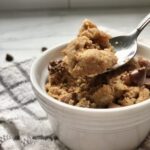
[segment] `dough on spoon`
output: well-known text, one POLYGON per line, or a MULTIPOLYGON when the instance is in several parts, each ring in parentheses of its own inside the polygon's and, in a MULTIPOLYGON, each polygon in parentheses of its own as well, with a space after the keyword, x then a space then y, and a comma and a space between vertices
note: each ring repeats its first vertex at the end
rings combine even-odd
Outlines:
POLYGON ((99 30, 93 23, 88 20, 84 20, 83 24, 77 37, 66 46, 63 51, 65 56, 64 59, 66 69, 75 77, 80 76, 94 76, 102 73, 113 66, 117 63, 117 58, 113 49, 109 42, 110 36, 102 31, 99 30))

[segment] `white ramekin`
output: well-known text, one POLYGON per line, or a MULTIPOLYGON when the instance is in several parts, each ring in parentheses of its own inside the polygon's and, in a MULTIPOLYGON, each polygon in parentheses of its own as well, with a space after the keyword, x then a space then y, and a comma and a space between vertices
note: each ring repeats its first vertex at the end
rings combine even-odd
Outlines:
MULTIPOLYGON (((39 102, 48 115, 53 128, 54 132, 59 138, 63 143, 73 150, 131 150, 137 147, 144 139, 150 130, 150 99, 135 105, 125 107, 121 108, 103 109, 96 109, 82 108, 69 105, 58 101, 51 97, 47 95, 44 89, 44 85, 48 76, 48 72, 47 68, 50 60, 54 60, 61 57, 61 49, 66 45, 62 45, 45 52, 38 58, 35 61, 32 66, 30 75, 33 89, 37 97, 39 102)), ((139 54, 150 59, 150 48, 139 43, 138 48, 138 54, 139 54)))

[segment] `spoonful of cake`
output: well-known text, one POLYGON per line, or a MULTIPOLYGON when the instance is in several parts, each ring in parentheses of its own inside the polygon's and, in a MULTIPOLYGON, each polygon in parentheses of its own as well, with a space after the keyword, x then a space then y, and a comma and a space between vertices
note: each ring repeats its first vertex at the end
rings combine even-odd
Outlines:
POLYGON ((142 30, 147 26, 150 21, 150 12, 140 23, 137 27, 137 28, 133 30, 130 34, 126 35, 118 36, 113 38, 109 41, 114 48, 116 52, 116 57, 117 55, 118 61, 116 65, 115 65, 111 68, 108 70, 112 70, 117 68, 123 65, 133 58, 135 55, 137 51, 137 39, 142 30))

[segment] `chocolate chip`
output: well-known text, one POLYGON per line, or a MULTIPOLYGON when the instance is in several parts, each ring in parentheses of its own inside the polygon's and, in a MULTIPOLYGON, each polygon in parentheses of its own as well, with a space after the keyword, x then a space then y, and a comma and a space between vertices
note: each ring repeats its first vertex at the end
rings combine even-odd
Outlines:
POLYGON ((58 60, 57 59, 58 63, 62 63, 62 60, 58 60))
POLYGON ((144 67, 142 66, 146 67, 147 70, 146 75, 148 77, 150 77, 150 61, 146 59, 142 58, 141 57, 138 61, 138 62, 140 65, 140 66, 144 67))
POLYGON ((122 75, 121 80, 127 85, 131 85, 131 80, 129 74, 127 74, 123 76, 122 75))
POLYGON ((49 65, 53 67, 61 63, 63 61, 61 60, 54 60, 56 61, 51 61, 50 60, 49 65))
POLYGON ((131 82, 135 84, 136 85, 140 86, 143 85, 146 77, 146 68, 144 67, 137 69, 131 72, 130 71, 130 76, 131 82))
POLYGON ((12 55, 8 54, 6 54, 5 60, 9 62, 13 61, 13 59, 14 59, 12 55))
POLYGON ((41 50, 43 52, 47 50, 47 47, 42 47, 41 50))
POLYGON ((56 61, 52 61, 48 64, 51 65, 53 67, 57 65, 57 62, 56 61))
POLYGON ((62 65, 62 60, 56 60, 54 61, 50 61, 48 66, 48 70, 50 74, 58 73, 61 77, 61 75, 65 70, 65 69, 62 65))
POLYGON ((52 74, 54 74, 56 72, 54 68, 50 68, 52 69, 49 69, 49 73, 52 74))
POLYGON ((64 84, 67 84, 68 83, 68 79, 66 78, 64 78, 63 81, 64 84))
POLYGON ((150 66, 150 61, 148 60, 143 58, 139 58, 138 61, 138 62, 141 67, 145 66, 144 67, 150 66))
POLYGON ((144 82, 144 85, 148 88, 150 88, 150 78, 146 78, 144 82))
POLYGON ((147 67, 146 76, 149 77, 150 77, 150 66, 147 67))
POLYGON ((76 100, 77 98, 77 93, 72 93, 72 99, 76 100))
POLYGON ((55 71, 55 66, 57 65, 56 61, 51 61, 48 66, 48 69, 50 73, 55 71))

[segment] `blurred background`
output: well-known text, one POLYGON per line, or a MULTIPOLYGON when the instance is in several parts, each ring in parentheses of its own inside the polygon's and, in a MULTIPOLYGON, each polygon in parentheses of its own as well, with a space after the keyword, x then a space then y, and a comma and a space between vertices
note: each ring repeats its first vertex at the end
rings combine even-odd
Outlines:
POLYGON ((124 7, 146 7, 150 6, 150 1, 148 0, 0 0, 0 9, 3 10, 39 10, 43 9, 41 10, 60 8, 93 8, 91 7, 98 8, 110 8, 115 7, 113 8, 119 7, 123 8, 124 7))
MULTIPOLYGON (((144 16, 150 12, 150 0, 0 0, 0 62, 0 66, 4 66, 11 63, 6 62, 5 58, 6 54, 10 54, 14 56, 14 61, 19 61, 30 58, 35 57, 41 54, 41 50, 44 46, 49 49, 61 43, 69 41, 76 35, 83 20, 86 18, 90 19, 98 25, 106 28, 116 30, 122 32, 128 33, 134 29, 138 24, 144 16)), ((140 36, 139 40, 150 46, 150 26, 147 26, 140 36)))

